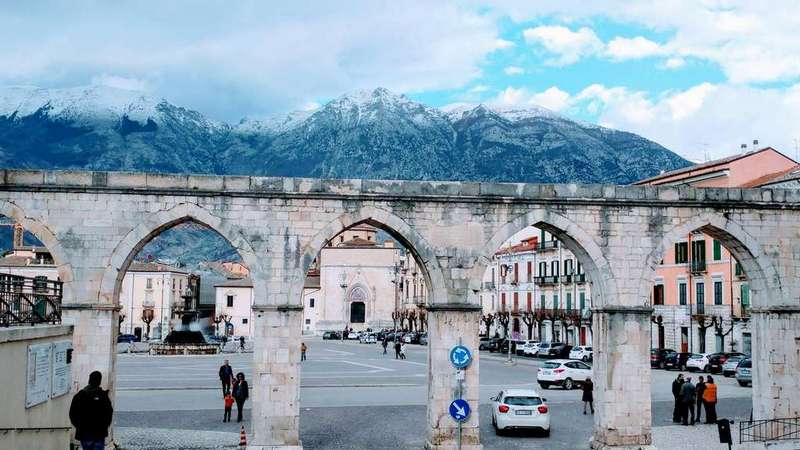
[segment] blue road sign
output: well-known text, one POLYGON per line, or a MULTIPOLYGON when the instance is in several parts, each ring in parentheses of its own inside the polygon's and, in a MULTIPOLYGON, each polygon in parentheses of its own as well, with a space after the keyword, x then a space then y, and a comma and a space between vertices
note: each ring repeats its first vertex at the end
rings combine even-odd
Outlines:
POLYGON ((468 348, 461 345, 457 345, 450 350, 449 357, 450 361, 453 366, 459 369, 466 368, 471 363, 472 359, 472 355, 468 348))
POLYGON ((465 400, 461 399, 456 399, 450 404, 449 411, 451 417, 458 422, 462 422, 466 421, 472 411, 469 405, 465 400))

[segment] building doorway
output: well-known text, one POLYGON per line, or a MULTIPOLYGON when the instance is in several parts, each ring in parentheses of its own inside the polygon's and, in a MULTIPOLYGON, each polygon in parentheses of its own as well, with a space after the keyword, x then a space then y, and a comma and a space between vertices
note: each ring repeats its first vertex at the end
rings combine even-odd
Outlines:
POLYGON ((350 310, 350 323, 364 323, 366 314, 365 303, 360 301, 356 302, 352 302, 350 310))

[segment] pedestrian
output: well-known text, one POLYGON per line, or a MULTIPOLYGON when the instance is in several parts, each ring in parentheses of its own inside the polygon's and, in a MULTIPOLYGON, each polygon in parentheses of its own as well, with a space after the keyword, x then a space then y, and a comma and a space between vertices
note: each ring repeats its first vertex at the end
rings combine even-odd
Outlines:
POLYGON ((680 390, 684 382, 683 378, 683 374, 679 373, 676 379, 672 383, 672 392, 674 399, 673 419, 673 423, 679 423, 681 420, 681 415, 680 394, 680 390))
POLYGON ((400 347, 400 359, 405 360, 406 358, 406 344, 404 343, 402 343, 400 347))
POLYGON ((382 342, 383 352, 384 355, 388 354, 387 353, 388 341, 385 337, 382 342))
POLYGON ((230 392, 231 388, 231 383, 234 377, 233 372, 228 360, 226 358, 223 364, 219 370, 219 376, 222 386, 222 391, 223 397, 230 392))
POLYGON ((83 450, 105 450, 105 440, 108 435, 108 428, 112 422, 113 408, 107 391, 101 389, 102 375, 99 371, 94 371, 89 376, 88 385, 81 390, 73 397, 69 412, 69 417, 72 424, 76 428, 75 438, 80 441, 83 450))
POLYGON ((232 408, 234 401, 233 395, 229 392, 224 397, 224 415, 223 422, 230 422, 232 408))
POLYGON ((400 359, 401 345, 399 341, 397 340, 395 340, 394 347, 396 354, 396 359, 400 359))
POLYGON ((706 384, 705 385, 703 376, 700 376, 697 384, 696 385, 696 407, 695 422, 701 422, 702 409, 703 403, 703 396, 706 384))
POLYGON ((307 345, 303 342, 301 342, 301 348, 300 346, 301 354, 301 361, 305 361, 306 359, 307 345))
POLYGON ((708 375, 703 394, 703 402, 705 406, 706 414, 706 424, 715 424, 717 420, 716 410, 717 396, 717 386, 714 382, 711 376, 708 375))
POLYGON ((691 382, 691 377, 687 376, 684 383, 681 388, 680 394, 681 408, 681 414, 682 424, 685 426, 690 425, 694 425, 694 418, 695 392, 695 387, 691 382), (691 416, 691 420, 689 420, 689 416, 691 416))
POLYGON ((249 392, 248 385, 242 372, 238 372, 236 376, 233 389, 233 397, 237 406, 237 422, 241 422, 243 419, 243 410, 245 402, 249 396, 249 392))
POLYGON ((593 401, 593 383, 590 377, 587 377, 585 381, 582 385, 583 414, 586 415, 587 413, 586 411, 587 403, 590 408, 591 414, 594 414, 593 401))
POLYGON ((240 344, 240 352, 244 352, 245 348, 245 338, 244 336, 240 336, 239 340, 240 344))

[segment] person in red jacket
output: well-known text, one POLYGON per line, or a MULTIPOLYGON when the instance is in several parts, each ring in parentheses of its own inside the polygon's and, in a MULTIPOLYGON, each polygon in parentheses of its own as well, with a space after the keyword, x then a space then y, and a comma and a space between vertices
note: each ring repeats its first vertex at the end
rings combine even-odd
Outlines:
POLYGON ((223 422, 230 422, 232 407, 234 403, 234 399, 231 393, 227 392, 224 398, 224 415, 223 422))

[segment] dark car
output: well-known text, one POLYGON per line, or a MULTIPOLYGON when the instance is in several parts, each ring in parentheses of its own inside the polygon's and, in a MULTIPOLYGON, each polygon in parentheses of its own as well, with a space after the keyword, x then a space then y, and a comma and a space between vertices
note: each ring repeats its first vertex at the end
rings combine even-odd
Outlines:
POLYGON ((664 368, 668 370, 686 370, 686 362, 691 355, 691 352, 674 352, 667 354, 664 358, 664 368))
POLYGON ((487 350, 488 348, 488 342, 493 338, 485 337, 481 337, 479 340, 479 350, 487 350))
POLYGON ((486 348, 491 352, 507 352, 507 343, 506 339, 502 338, 491 338, 486 345, 486 348))
POLYGON ((709 356, 708 363, 708 369, 709 373, 719 373, 723 371, 723 366, 728 359, 732 356, 744 356, 743 353, 736 352, 732 352, 728 353, 721 352, 719 353, 715 353, 709 356))
POLYGON ((135 335, 129 334, 120 334, 117 338, 117 342, 120 343, 130 343, 139 342, 140 338, 135 335))
POLYGON ((665 366, 665 357, 672 353, 677 353, 671 349, 662 349, 652 348, 650 355, 650 362, 651 368, 659 368, 663 369, 665 366))
POLYGON ((341 338, 341 334, 337 331, 327 331, 323 333, 323 340, 340 340, 341 338))
POLYGON ((567 359, 573 346, 562 343, 554 342, 553 344, 552 342, 547 355, 549 357, 567 359))
POLYGON ((426 332, 419 335, 419 344, 425 346, 429 345, 428 344, 428 336, 427 332, 426 332))

